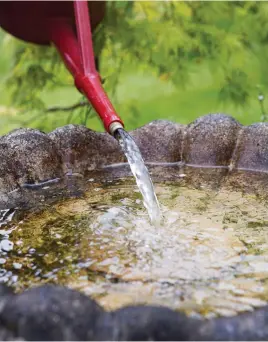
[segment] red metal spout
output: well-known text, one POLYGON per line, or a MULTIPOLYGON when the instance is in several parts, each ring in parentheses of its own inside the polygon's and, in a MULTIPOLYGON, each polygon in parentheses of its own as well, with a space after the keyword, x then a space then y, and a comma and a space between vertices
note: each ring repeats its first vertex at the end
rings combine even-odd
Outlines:
POLYGON ((117 114, 102 86, 100 78, 95 66, 89 14, 87 1, 74 1, 75 12, 77 33, 78 39, 76 37, 71 27, 67 21, 63 19, 59 19, 51 20, 48 24, 51 40, 54 43, 62 57, 68 69, 73 75, 77 89, 85 95, 100 117, 107 132, 113 134, 113 131, 114 123, 118 123, 118 127, 124 127, 123 122, 117 114))
POLYGON ((60 53, 68 69, 74 77, 76 87, 85 95, 100 117, 103 122, 105 128, 109 133, 113 134, 115 127, 123 127, 123 122, 116 113, 103 88, 98 74, 96 70, 92 42, 91 26, 93 30, 102 19, 104 14, 104 5, 103 1, 93 1, 89 2, 81 0, 67 1, 23 1, 0 1, 0 26, 8 32, 20 39, 30 42, 43 45, 53 42, 60 53), (89 8, 92 12, 92 25, 90 25, 89 8))

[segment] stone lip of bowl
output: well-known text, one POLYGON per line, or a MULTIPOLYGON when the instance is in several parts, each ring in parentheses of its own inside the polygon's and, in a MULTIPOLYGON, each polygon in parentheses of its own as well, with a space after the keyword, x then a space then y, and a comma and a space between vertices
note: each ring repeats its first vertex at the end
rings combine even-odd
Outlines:
MULTIPOLYGON (((240 314, 234 317, 203 320, 194 319, 164 307, 144 306, 130 306, 111 312, 106 312, 93 300, 79 292, 55 285, 46 285, 34 288, 19 294, 15 294, 3 284, 0 288, 0 340, 22 339, 27 340, 208 340, 268 340, 268 305, 253 312, 240 314)), ((205 182, 213 187, 227 187, 241 189, 265 196, 267 192, 268 152, 268 123, 259 123, 244 127, 231 117, 221 114, 211 114, 199 118, 189 125, 183 125, 163 120, 156 121, 130 132, 140 149, 153 174, 161 180, 179 181, 198 186, 205 182), (164 165, 164 172, 160 172, 164 165)), ((73 175, 85 176, 91 173, 101 178, 127 176, 129 172, 124 155, 114 138, 105 133, 98 133, 79 125, 67 125, 47 134, 34 129, 18 129, 0 138, 0 209, 17 206, 33 197, 25 189, 46 185, 64 179, 71 171, 73 175)))

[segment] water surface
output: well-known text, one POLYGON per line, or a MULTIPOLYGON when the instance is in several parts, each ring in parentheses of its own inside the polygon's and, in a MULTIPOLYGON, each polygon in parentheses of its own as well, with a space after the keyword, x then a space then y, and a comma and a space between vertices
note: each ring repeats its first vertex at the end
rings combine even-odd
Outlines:
POLYGON ((176 185, 156 184, 156 191, 164 218, 164 223, 159 227, 152 226, 137 187, 130 179, 102 184, 97 183, 91 178, 85 195, 78 198, 71 198, 46 206, 41 212, 31 213, 20 221, 14 219, 12 211, 5 213, 0 232, 1 241, 0 266, 0 280, 12 284, 16 291, 37 284, 49 282, 64 284, 82 291, 95 298, 108 309, 112 309, 134 303, 149 303, 165 305, 185 312, 191 315, 201 315, 208 317, 218 315, 222 316, 234 315, 242 311, 247 311, 266 304, 268 297, 268 222, 267 203, 251 195, 244 195, 239 192, 215 191, 204 188, 198 190, 176 185))

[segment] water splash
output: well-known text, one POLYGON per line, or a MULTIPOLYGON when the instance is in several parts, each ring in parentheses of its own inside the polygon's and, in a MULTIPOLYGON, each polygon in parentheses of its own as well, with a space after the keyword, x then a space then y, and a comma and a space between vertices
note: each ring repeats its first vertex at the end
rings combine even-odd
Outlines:
POLYGON ((125 154, 129 164, 132 172, 136 180, 137 185, 143 197, 143 201, 144 205, 147 210, 152 224, 159 226, 162 220, 162 215, 160 210, 158 201, 155 193, 153 184, 150 177, 147 167, 146 167, 139 149, 138 147, 132 138, 126 131, 122 129, 118 129, 115 134, 116 139, 118 140, 121 147, 125 154))

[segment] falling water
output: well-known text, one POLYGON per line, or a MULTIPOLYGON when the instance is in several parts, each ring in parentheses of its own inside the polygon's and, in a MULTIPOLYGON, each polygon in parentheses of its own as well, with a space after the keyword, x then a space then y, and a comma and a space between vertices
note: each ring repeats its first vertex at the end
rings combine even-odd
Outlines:
POLYGON ((157 225, 161 224, 162 217, 159 205, 149 173, 146 167, 138 147, 134 141, 131 137, 126 131, 122 129, 118 129, 115 134, 116 139, 118 140, 121 147, 125 154, 129 164, 132 172, 136 180, 137 185, 143 197, 143 201, 144 205, 148 212, 152 224, 157 225))

